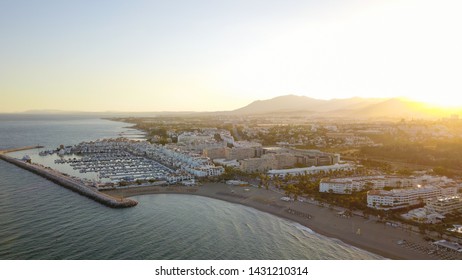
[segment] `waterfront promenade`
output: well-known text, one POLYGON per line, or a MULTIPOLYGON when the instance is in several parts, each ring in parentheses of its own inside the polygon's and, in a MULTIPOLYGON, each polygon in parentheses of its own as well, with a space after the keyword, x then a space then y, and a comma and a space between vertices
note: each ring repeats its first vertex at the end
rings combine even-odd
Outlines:
POLYGON ((118 197, 130 197, 148 194, 182 194, 197 195, 245 205, 298 223, 309 228, 318 234, 337 239, 354 246, 390 259, 407 259, 411 260, 440 259, 436 254, 428 254, 428 250, 435 249, 418 233, 404 230, 400 228, 393 227, 377 221, 355 216, 348 218, 338 215, 337 211, 311 203, 295 201, 290 202, 279 200, 283 195, 274 191, 252 187, 246 187, 232 186, 220 183, 208 183, 198 187, 186 187, 182 186, 174 187, 148 187, 130 188, 105 191, 107 194, 118 197), (406 244, 412 244, 412 246, 407 246, 400 244, 402 240, 406 240, 406 244))

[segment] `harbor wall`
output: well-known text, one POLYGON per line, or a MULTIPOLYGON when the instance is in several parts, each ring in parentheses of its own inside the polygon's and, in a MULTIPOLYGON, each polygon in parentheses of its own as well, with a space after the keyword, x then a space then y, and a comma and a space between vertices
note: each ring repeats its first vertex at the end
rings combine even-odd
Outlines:
POLYGON ((27 163, 12 157, 6 155, 0 152, 0 159, 15 165, 38 175, 47 179, 64 187, 80 194, 96 201, 106 206, 113 208, 121 208, 134 207, 139 203, 137 201, 125 198, 119 199, 102 193, 97 190, 87 186, 82 183, 64 175, 53 170, 27 163))
POLYGON ((37 149, 45 147, 43 146, 25 146, 27 147, 14 148, 5 150, 1 150, 0 153, 1 154, 9 153, 14 152, 26 150, 37 149))

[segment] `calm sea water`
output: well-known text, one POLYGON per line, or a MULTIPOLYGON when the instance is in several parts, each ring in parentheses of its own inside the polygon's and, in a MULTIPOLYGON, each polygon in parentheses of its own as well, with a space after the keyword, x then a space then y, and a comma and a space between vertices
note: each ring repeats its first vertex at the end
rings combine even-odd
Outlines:
MULTIPOLYGON (((110 209, 37 176, 0 160, 0 259, 376 259, 380 257, 314 233, 300 225, 251 208, 203 197, 170 194, 137 196, 133 198, 140 202, 137 207, 126 209, 110 209)), ((39 144, 51 149, 61 144, 67 145, 100 138, 117 137, 121 134, 133 134, 126 124, 99 119, 95 117, 49 116, 22 116, 0 115, 0 149, 39 144)))

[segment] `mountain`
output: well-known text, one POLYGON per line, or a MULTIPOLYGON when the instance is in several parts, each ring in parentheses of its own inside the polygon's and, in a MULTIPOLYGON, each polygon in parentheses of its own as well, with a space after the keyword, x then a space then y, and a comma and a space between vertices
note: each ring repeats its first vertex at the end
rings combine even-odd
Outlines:
POLYGON ((231 112, 238 114, 267 114, 272 113, 295 112, 325 112, 341 110, 358 110, 377 103, 383 101, 383 99, 368 99, 356 97, 345 99, 338 99, 326 100, 316 99, 304 96, 286 95, 267 100, 261 100, 255 101, 244 107, 231 112))
POLYGON ((373 98, 362 98, 356 97, 345 99, 339 99, 323 100, 302 96, 290 95, 271 98, 273 99, 255 101, 246 106, 231 112, 231 114, 248 115, 255 115, 301 113, 305 115, 321 116, 326 117, 359 118, 385 118, 389 119, 404 118, 433 118, 445 116, 455 112, 450 112, 446 110, 432 108, 427 104, 396 98, 387 99, 373 98))
POLYGON ((50 109, 44 109, 42 110, 29 110, 22 112, 22 114, 41 115, 41 114, 45 115, 54 114, 78 114, 83 112, 73 111, 69 111, 50 109))
POLYGON ((293 117, 300 116, 307 117, 330 118, 367 119, 398 119, 405 118, 424 119, 448 117, 452 114, 462 115, 462 109, 444 109, 433 107, 427 104, 398 98, 385 99, 383 98, 362 98, 356 97, 344 99, 337 99, 325 100, 312 98, 304 96, 290 95, 285 95, 266 100, 257 100, 244 107, 231 111, 209 112, 141 112, 120 112, 116 111, 98 112, 86 112, 51 110, 32 110, 24 112, 22 114, 37 115, 62 115, 66 114, 75 115, 83 115, 105 117, 119 117, 123 116, 140 117, 171 116, 213 116, 218 114, 242 116, 248 115, 289 116, 293 117))
POLYGON ((36 115, 64 115, 83 116, 106 117, 118 117, 123 116, 144 117, 167 116, 171 115, 174 116, 191 115, 198 114, 201 112, 189 111, 171 111, 145 112, 115 111, 98 111, 94 112, 88 111, 69 111, 61 110, 48 109, 44 110, 29 110, 21 112, 13 113, 9 113, 11 114, 36 115))
POLYGON ((320 105, 324 105, 326 101, 307 97, 303 96, 290 95, 286 95, 267 100, 259 100, 255 101, 248 105, 242 108, 232 111, 233 113, 240 114, 261 114, 286 112, 301 111, 310 111, 320 105))

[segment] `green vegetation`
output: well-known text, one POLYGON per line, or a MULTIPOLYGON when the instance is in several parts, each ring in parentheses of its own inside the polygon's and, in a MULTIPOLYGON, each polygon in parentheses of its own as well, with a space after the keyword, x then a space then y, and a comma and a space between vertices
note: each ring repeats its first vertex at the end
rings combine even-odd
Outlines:
POLYGON ((433 168, 433 171, 435 175, 451 177, 455 175, 455 172, 452 171, 447 169, 447 168, 440 166, 436 166, 438 167, 433 168))
POLYGON ((445 140, 432 141, 426 145, 422 143, 403 142, 399 143, 391 143, 383 146, 375 147, 362 147, 360 150, 360 155, 377 159, 393 160, 420 165, 437 166, 434 170, 435 174, 440 175, 450 176, 454 175, 451 169, 462 169, 462 142, 460 139, 451 141, 445 140))
POLYGON ((232 167, 228 167, 224 166, 225 172, 221 175, 217 177, 217 181, 237 180, 246 180, 253 179, 257 178, 260 174, 255 172, 256 173, 248 173, 244 172, 237 168, 232 167))
POLYGON ((392 171, 391 165, 388 163, 380 161, 368 159, 363 159, 359 160, 359 162, 360 164, 369 169, 371 169, 378 170, 387 174, 390 174, 392 171))

